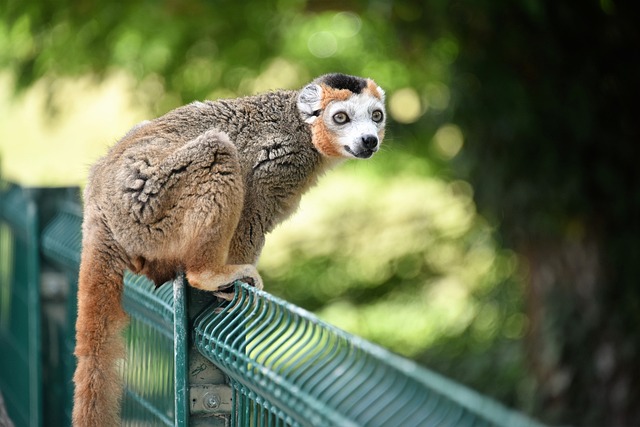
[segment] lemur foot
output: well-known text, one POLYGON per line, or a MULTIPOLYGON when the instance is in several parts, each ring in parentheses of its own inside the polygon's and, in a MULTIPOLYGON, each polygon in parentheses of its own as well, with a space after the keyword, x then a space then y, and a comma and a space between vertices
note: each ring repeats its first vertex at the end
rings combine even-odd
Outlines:
MULTIPOLYGON (((234 282, 221 286, 219 290, 212 293, 217 297, 229 301, 233 299, 235 295, 235 291, 234 282)), ((239 281, 244 282, 258 289, 263 289, 263 285, 261 280, 256 281, 254 277, 249 276, 239 279, 239 281)))
POLYGON ((244 281, 259 289, 263 289, 262 281, 259 274, 253 265, 249 264, 241 265, 226 265, 219 269, 200 272, 187 272, 187 279, 191 285, 197 288, 213 292, 213 293, 230 294, 225 290, 231 287, 235 281, 239 280, 244 281))

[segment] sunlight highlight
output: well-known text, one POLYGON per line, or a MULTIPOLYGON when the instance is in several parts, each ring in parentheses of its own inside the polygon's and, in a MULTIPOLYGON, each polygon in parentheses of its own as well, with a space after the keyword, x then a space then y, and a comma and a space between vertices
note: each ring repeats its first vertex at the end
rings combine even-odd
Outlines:
POLYGON ((315 56, 319 58, 327 58, 332 56, 337 52, 338 44, 336 37, 331 32, 325 31, 321 31, 313 34, 309 37, 308 44, 309 51, 315 56))
POLYGON ((394 92, 391 96, 388 103, 389 111, 393 119, 398 122, 406 124, 415 122, 423 113, 419 96, 415 89, 411 88, 403 88, 394 92))
POLYGON ((451 124, 447 124, 440 127, 436 132, 433 138, 434 143, 437 153, 442 157, 447 160, 451 159, 457 155, 462 148, 464 139, 462 132, 458 126, 451 124))
POLYGON ((124 73, 114 73, 101 82, 93 77, 55 79, 43 78, 16 99, 11 97, 13 81, 9 74, 0 75, 0 129, 0 148, 3 177, 16 181, 24 185, 46 186, 59 185, 78 185, 84 182, 90 165, 133 125, 148 116, 142 108, 135 107, 132 98, 133 79, 124 73))

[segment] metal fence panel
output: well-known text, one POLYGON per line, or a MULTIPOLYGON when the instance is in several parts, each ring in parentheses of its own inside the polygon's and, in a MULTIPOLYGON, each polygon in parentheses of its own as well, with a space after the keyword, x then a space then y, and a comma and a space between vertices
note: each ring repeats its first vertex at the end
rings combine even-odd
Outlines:
POLYGON ((130 316, 130 324, 126 332, 127 342, 127 357, 124 370, 125 392, 122 408, 123 426, 174 426, 175 414, 174 381, 174 336, 173 293, 172 282, 168 282, 157 289, 154 284, 145 278, 127 273, 125 277, 125 288, 123 302, 125 309, 130 316))
MULTIPOLYGON (((126 273, 123 304, 132 321, 126 333, 128 357, 123 366, 125 385, 122 416, 126 426, 330 426, 539 426, 534 421, 441 376, 323 322, 302 309, 242 283, 235 283, 235 295, 232 302, 216 301, 212 294, 188 288, 183 275, 158 288, 146 278, 126 273)), ((44 423, 52 425, 69 425, 72 402, 72 375, 76 364, 73 356, 77 282, 81 245, 81 208, 70 201, 77 200, 77 190, 25 190, 11 185, 0 190, 0 346, 0 386, 10 415, 17 426, 38 426, 44 423), (39 237, 39 224, 47 224, 39 237), (46 397, 41 393, 45 383, 46 397)))
POLYGON ((225 411, 217 406, 212 393, 224 392, 223 384, 225 380, 220 371, 202 356, 190 357, 191 313, 199 312, 203 306, 209 306, 213 298, 211 294, 188 289, 183 275, 179 275, 174 281, 168 282, 157 288, 154 283, 145 278, 126 272, 123 304, 132 321, 126 333, 128 354, 124 369, 125 391, 122 409, 123 426, 208 426, 212 427, 227 426, 225 411), (214 399, 213 405, 207 409, 202 406, 207 396, 214 399))
POLYGON ((38 239, 38 216, 36 204, 29 193, 15 187, 6 188, 0 195, 0 349, 0 385, 9 415, 17 426, 38 426, 42 425, 41 412, 42 400, 41 377, 41 346, 38 239))
MULTIPOLYGON (((131 322, 125 333, 127 344, 127 358, 123 367, 125 389, 122 404, 123 426, 149 426, 172 425, 182 419, 188 418, 188 412, 184 410, 177 414, 175 409, 174 374, 174 358, 186 353, 186 348, 176 352, 174 346, 174 327, 181 331, 179 336, 187 336, 187 326, 184 320, 175 320, 172 284, 168 283, 157 289, 152 283, 143 277, 127 273, 124 278, 123 304, 130 317, 131 322)), ((77 282, 82 242, 82 211, 78 203, 68 201, 56 207, 42 234, 41 245, 45 261, 51 264, 51 268, 65 275, 69 289, 66 305, 66 321, 59 334, 61 351, 61 372, 58 379, 64 386, 62 402, 64 417, 55 424, 70 425, 73 402, 73 373, 76 361, 74 356, 77 282)))
MULTIPOLYGON (((71 425, 73 389, 72 380, 76 362, 73 352, 75 345, 75 326, 77 307, 76 295, 81 243, 81 209, 75 201, 78 197, 76 192, 75 197, 60 204, 43 230, 41 240, 41 249, 46 267, 43 277, 48 277, 63 283, 64 289, 47 297, 43 295, 45 318, 49 320, 45 336, 50 338, 45 343, 49 357, 43 360, 45 370, 51 373, 45 380, 49 395, 55 389, 59 389, 59 394, 55 399, 49 398, 49 402, 44 409, 50 424, 71 425)), ((47 293, 43 282, 43 293, 47 293)))
MULTIPOLYGON (((128 355, 123 368, 125 388, 122 405, 123 424, 130 426, 148 426, 173 425, 180 419, 189 419, 184 409, 176 416, 174 383, 174 359, 176 354, 186 355, 186 348, 176 352, 174 345, 174 327, 181 331, 180 336, 187 336, 186 320, 175 319, 173 288, 170 282, 157 289, 152 283, 143 277, 127 273, 124 278, 125 288, 122 302, 130 317, 130 324, 125 333, 128 355)), ((75 358, 73 354, 75 343, 74 330, 76 315, 77 280, 80 261, 82 216, 80 207, 75 203, 61 203, 44 229, 42 236, 42 253, 52 269, 66 276, 68 283, 70 296, 67 301, 66 312, 68 329, 67 333, 60 333, 61 361, 61 374, 58 379, 64 386, 64 419, 54 424, 70 425, 72 405, 73 385, 71 380, 75 369, 75 358)), ((186 396, 186 379, 183 375, 182 384, 186 396)))
POLYGON ((233 425, 243 426, 291 425, 312 426, 491 426, 533 426, 537 423, 500 405, 495 402, 370 343, 324 323, 311 314, 291 304, 242 283, 236 283, 235 296, 232 302, 214 307, 202 313, 195 321, 195 343, 198 349, 233 379, 236 401, 233 414, 233 425))
MULTIPOLYGON (((145 426, 174 425, 175 420, 174 369, 174 326, 183 329, 182 336, 186 335, 186 325, 174 318, 173 290, 170 283, 156 290, 154 285, 145 278, 128 273, 124 278, 125 286, 123 304, 130 316, 131 322, 125 333, 128 357, 123 368, 125 387, 122 409, 123 424, 130 426, 145 426)), ((75 341, 74 333, 77 308, 76 304, 77 282, 81 249, 81 228, 82 220, 81 209, 77 203, 69 202, 59 204, 42 232, 41 247, 45 262, 49 264, 48 274, 63 274, 67 282, 69 296, 65 303, 66 322, 59 322, 57 338, 48 343, 50 348, 60 348, 58 377, 49 379, 48 391, 58 385, 63 388, 60 398, 62 415, 48 418, 55 425, 70 425, 71 417, 73 389, 72 378, 75 367, 73 352, 75 341)), ((187 418, 183 410, 179 417, 187 418)), ((49 371, 57 372, 49 366, 49 371)))

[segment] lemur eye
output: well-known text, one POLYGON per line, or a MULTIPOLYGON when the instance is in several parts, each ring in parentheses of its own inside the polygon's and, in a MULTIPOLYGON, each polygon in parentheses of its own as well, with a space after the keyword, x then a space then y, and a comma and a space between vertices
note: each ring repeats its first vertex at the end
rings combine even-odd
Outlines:
POLYGON ((372 120, 377 123, 381 122, 382 121, 384 116, 382 111, 380 110, 376 110, 372 112, 372 120))
POLYGON ((334 113, 333 118, 334 122, 338 124, 344 124, 348 122, 349 121, 349 117, 346 113, 342 112, 339 112, 335 114, 334 113))

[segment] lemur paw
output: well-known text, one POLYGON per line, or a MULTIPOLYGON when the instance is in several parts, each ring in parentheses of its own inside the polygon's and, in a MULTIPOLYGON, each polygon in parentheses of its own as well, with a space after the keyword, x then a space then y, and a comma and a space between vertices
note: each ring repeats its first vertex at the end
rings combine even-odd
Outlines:
MULTIPOLYGON (((235 295, 235 291, 234 282, 221 287, 213 293, 216 297, 229 301, 233 299, 235 295)), ((262 281, 251 276, 247 276, 239 279, 238 280, 258 289, 263 289, 262 281)))
POLYGON ((235 296, 235 292, 227 292, 220 291, 216 292, 213 292, 213 296, 214 295, 218 298, 228 301, 232 301, 235 296))
POLYGON ((263 289, 263 285, 261 280, 256 280, 256 278, 249 276, 239 279, 239 280, 248 284, 253 287, 257 288, 258 289, 263 289))

